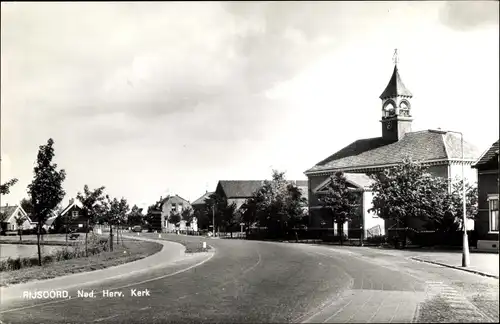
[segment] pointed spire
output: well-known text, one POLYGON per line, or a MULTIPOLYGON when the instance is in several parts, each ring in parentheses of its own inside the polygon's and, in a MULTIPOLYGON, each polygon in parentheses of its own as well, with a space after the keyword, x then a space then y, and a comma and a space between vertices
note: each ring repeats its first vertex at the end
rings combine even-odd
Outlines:
POLYGON ((380 96, 381 100, 392 97, 403 96, 412 98, 412 93, 408 90, 402 81, 400 76, 398 72, 397 61, 397 56, 394 61, 395 63, 394 70, 390 80, 386 88, 380 96))

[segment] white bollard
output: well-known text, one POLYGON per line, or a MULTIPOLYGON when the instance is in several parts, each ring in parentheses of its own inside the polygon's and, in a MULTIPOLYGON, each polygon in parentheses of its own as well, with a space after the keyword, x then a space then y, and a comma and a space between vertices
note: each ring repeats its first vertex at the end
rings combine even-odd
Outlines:
POLYGON ((161 238, 161 234, 160 233, 158 237, 161 238))
POLYGON ((206 249, 206 242, 203 242, 203 249, 206 249))
POLYGON ((139 237, 139 232, 137 234, 139 237))

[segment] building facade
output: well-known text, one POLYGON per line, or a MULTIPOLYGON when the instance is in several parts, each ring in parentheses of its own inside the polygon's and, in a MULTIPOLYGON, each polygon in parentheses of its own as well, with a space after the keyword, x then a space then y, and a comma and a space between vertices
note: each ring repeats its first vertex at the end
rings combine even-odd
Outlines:
MULTIPOLYGON (((462 153, 461 138, 454 133, 440 130, 434 130, 412 131, 412 110, 411 99, 413 95, 402 82, 397 65, 395 65, 390 81, 380 97, 381 101, 381 136, 372 138, 358 140, 326 158, 305 172, 308 178, 310 222, 311 227, 317 227, 323 221, 324 213, 318 199, 318 188, 323 184, 337 171, 342 171, 347 174, 348 180, 354 174, 369 176, 375 173, 381 172, 386 168, 398 165, 405 157, 409 157, 427 167, 430 174, 452 180, 461 174, 461 165, 465 164, 467 181, 473 183, 477 181, 477 176, 471 166, 479 155, 476 147, 465 141, 463 143, 464 159, 462 153)), ((380 225, 382 221, 378 220, 374 223, 374 216, 367 211, 371 206, 372 193, 365 186, 361 186, 356 189, 362 191, 362 203, 365 207, 360 209, 359 220, 351 225, 356 227, 360 224, 364 224, 365 235, 369 235, 367 227, 373 224, 380 225)), ((387 222, 383 222, 386 229, 394 224, 387 222)), ((414 227, 420 227, 419 223, 408 225, 414 227)))
POLYGON ((183 211, 187 209, 192 209, 191 203, 185 199, 177 195, 172 195, 165 198, 161 200, 160 211, 161 209, 161 216, 162 232, 173 232, 177 230, 185 231, 187 230, 198 231, 197 222, 196 218, 193 218, 191 222, 187 222, 181 218, 179 222, 175 224, 170 221, 170 216, 174 213, 182 214, 183 211))
POLYGON ((475 228, 478 238, 478 249, 493 250, 498 250, 499 236, 499 146, 499 141, 496 141, 492 146, 485 151, 474 165, 478 175, 478 214, 475 220, 475 228))

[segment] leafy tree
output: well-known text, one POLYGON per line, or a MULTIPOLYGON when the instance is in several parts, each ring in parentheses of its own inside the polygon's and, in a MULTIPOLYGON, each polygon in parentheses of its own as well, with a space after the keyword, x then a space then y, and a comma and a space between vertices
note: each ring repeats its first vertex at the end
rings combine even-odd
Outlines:
POLYGON ((127 201, 123 196, 118 202, 116 208, 118 212, 118 220, 117 245, 118 243, 118 239, 120 235, 120 225, 123 224, 127 224, 127 215, 130 209, 127 201))
MULTIPOLYGON (((443 232, 452 231, 463 229, 463 196, 462 179, 457 179, 452 184, 452 191, 446 195, 441 205, 449 207, 441 213, 443 215, 437 215, 437 217, 433 217, 428 227, 432 229, 436 229, 443 232)), ((478 192, 477 185, 475 184, 466 183, 466 217, 469 219, 475 219, 478 212, 478 192)))
POLYGON ((49 139, 46 145, 40 145, 36 165, 34 168, 34 178, 32 182, 28 187, 28 191, 33 207, 33 212, 37 219, 37 240, 39 265, 42 265, 40 242, 40 236, 42 227, 51 212, 64 198, 65 192, 62 188, 62 184, 65 179, 66 175, 64 170, 57 171, 57 164, 51 162, 54 156, 53 140, 49 139))
POLYGON ((30 199, 23 198, 20 203, 21 208, 26 212, 29 218, 31 218, 33 214, 33 205, 30 199))
POLYGON ((120 218, 120 201, 116 198, 110 199, 109 195, 105 195, 105 197, 99 205, 98 209, 98 218, 100 222, 108 225, 110 230, 110 250, 113 251, 113 226, 117 224, 120 218))
POLYGON ((216 229, 222 226, 223 211, 227 205, 227 201, 221 196, 216 193, 212 193, 209 197, 205 199, 206 212, 209 217, 209 222, 213 227, 214 233, 216 229))
MULTIPOLYGON (((405 158, 402 163, 386 170, 380 174, 373 177, 375 181, 371 188, 375 194, 373 200, 373 206, 369 211, 375 212, 383 219, 396 221, 397 227, 407 227, 408 223, 411 218, 416 218, 428 222, 439 222, 445 218, 447 213, 452 207, 450 203, 450 198, 448 194, 448 181, 439 177, 434 177, 427 172, 426 168, 419 163, 413 161, 409 158, 405 158)), ((402 242, 406 243, 406 239, 402 242)))
POLYGON ((176 225, 180 222, 182 218, 181 214, 177 211, 172 211, 169 216, 168 221, 170 223, 176 225))
POLYGON ((153 225, 155 216, 153 212, 156 211, 157 211, 157 205, 155 204, 151 204, 153 205, 148 206, 146 215, 144 218, 145 223, 149 225, 153 225))
POLYGON ((327 187, 327 192, 323 195, 319 197, 319 200, 323 207, 323 208, 332 219, 332 223, 338 224, 340 234, 341 244, 343 244, 343 238, 344 234, 343 231, 344 224, 352 219, 352 216, 356 213, 358 206, 358 195, 349 188, 346 177, 343 172, 339 171, 329 178, 331 179, 327 187))
POLYGON ((85 235, 86 256, 88 256, 87 246, 89 226, 96 224, 99 213, 99 205, 104 199, 104 191, 105 187, 102 186, 93 190, 89 189, 88 185, 84 185, 83 192, 84 193, 78 192, 77 197, 81 204, 84 215, 87 220, 85 235))
POLYGON ((193 214, 193 218, 196 218, 198 226, 198 228, 202 229, 206 229, 208 228, 211 221, 210 211, 205 208, 202 209, 199 208, 195 209, 193 214))
POLYGON ((183 209, 181 213, 181 217, 186 223, 187 224, 192 222, 194 216, 194 212, 192 208, 188 206, 188 207, 183 209))
POLYGON ((27 217, 23 215, 18 215, 20 216, 15 217, 15 222, 18 228, 18 233, 20 237, 20 241, 22 241, 22 237, 23 225, 24 223, 27 219, 27 217))
POLYGON ((128 215, 127 218, 128 225, 133 226, 138 225, 142 225, 144 221, 144 217, 142 213, 142 208, 140 208, 136 205, 134 205, 128 215))
POLYGON ((18 182, 18 179, 16 178, 14 178, 10 180, 3 184, 0 184, 0 195, 6 195, 10 193, 10 188, 18 182))
POLYGON ((305 201, 300 190, 296 186, 285 179, 285 173, 273 170, 272 181, 264 181, 264 185, 258 190, 254 194, 245 205, 244 219, 247 224, 254 219, 259 223, 259 226, 264 226, 268 228, 269 233, 275 236, 283 235, 286 231, 292 228, 302 218, 305 201))

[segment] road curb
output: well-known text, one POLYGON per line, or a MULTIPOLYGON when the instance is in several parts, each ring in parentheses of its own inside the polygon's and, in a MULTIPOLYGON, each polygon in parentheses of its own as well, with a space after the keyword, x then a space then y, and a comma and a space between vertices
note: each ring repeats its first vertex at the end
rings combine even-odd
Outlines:
POLYGON ((441 266, 455 269, 472 273, 492 278, 499 279, 499 275, 494 275, 484 272, 480 271, 451 265, 439 262, 422 259, 415 257, 411 257, 411 259, 420 262, 422 262, 441 266))

